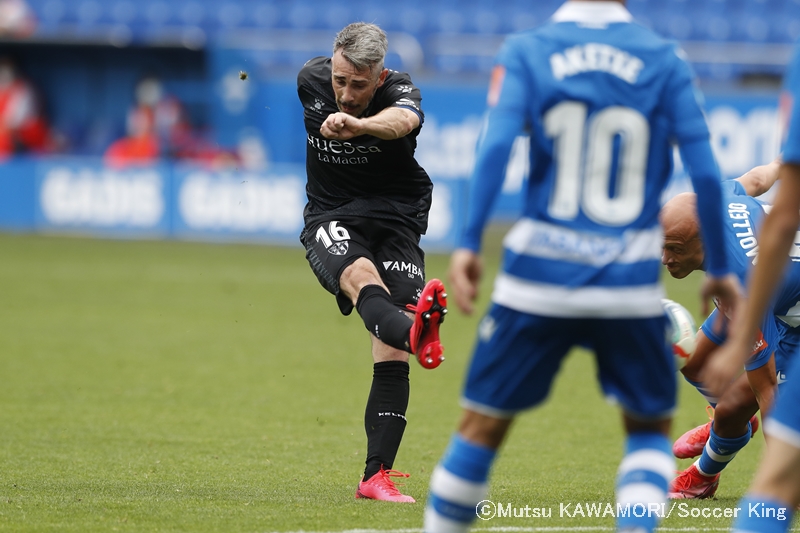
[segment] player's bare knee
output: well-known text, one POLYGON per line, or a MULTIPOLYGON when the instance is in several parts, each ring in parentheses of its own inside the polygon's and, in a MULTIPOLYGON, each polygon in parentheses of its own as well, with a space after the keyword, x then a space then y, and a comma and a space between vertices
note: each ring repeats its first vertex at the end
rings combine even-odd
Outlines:
POLYGON ((339 282, 341 290, 348 296, 354 305, 357 303, 358 296, 362 288, 368 285, 378 285, 386 288, 374 264, 368 259, 364 257, 360 257, 344 269, 340 277, 339 282))
POLYGON ((473 411, 467 410, 463 414, 459 429, 460 435, 467 441, 494 449, 499 448, 513 420, 511 419, 496 418, 477 413, 473 411))
POLYGON ((372 346, 372 352, 373 362, 378 363, 388 361, 401 361, 408 362, 409 358, 409 354, 406 352, 395 348, 384 343, 373 335, 370 335, 372 346))

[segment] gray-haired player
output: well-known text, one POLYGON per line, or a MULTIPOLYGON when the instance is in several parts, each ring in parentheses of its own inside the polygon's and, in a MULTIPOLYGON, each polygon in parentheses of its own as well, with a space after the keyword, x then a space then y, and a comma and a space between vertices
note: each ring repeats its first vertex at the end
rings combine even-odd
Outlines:
POLYGON ((416 138, 422 125, 421 95, 407 74, 386 69, 383 62, 389 45, 383 31, 374 24, 354 23, 344 28, 335 38, 332 58, 320 57, 309 60, 298 74, 298 94, 304 108, 304 119, 307 135, 307 204, 304 212, 305 226, 300 238, 306 248, 308 261, 321 284, 335 296, 341 313, 348 316, 355 307, 371 335, 374 376, 365 414, 368 447, 365 472, 355 497, 414 503, 414 498, 399 493, 390 477, 407 475, 391 469, 406 425, 406 410, 409 398, 408 352, 414 353, 425 368, 435 368, 443 359, 438 327, 446 312, 446 296, 442 282, 436 279, 424 282, 424 253, 419 245, 421 235, 426 232, 433 186, 427 174, 415 160, 416 138))

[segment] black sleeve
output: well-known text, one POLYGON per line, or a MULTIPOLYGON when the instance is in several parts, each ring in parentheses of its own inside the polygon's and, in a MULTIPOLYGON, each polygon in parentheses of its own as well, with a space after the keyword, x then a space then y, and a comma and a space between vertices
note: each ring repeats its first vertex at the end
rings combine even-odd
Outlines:
POLYGON ((330 79, 330 59, 325 57, 317 57, 308 61, 299 72, 297 78, 297 88, 298 96, 303 107, 303 114, 305 126, 308 132, 318 132, 324 118, 337 111, 335 99, 330 79))
POLYGON ((299 72, 297 78, 297 89, 300 100, 305 108, 312 107, 316 104, 315 97, 324 97, 326 101, 329 99, 325 93, 325 88, 330 86, 330 72, 329 59, 323 56, 319 56, 309 60, 304 65, 299 72))
POLYGON ((424 114, 422 110, 421 103, 422 98, 420 89, 414 85, 408 74, 390 70, 385 82, 380 91, 379 102, 381 108, 396 107, 401 107, 410 109, 418 114, 420 119, 420 125, 424 120, 424 114))

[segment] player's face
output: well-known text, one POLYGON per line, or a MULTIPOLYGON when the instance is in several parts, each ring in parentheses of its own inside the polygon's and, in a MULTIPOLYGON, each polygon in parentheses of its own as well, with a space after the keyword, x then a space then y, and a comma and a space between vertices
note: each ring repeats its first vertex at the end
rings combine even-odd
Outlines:
POLYGON ((337 106, 340 111, 359 118, 368 107, 376 91, 383 83, 388 72, 385 68, 379 73, 375 73, 367 69, 358 71, 342 54, 340 49, 334 53, 332 60, 332 86, 335 94, 337 106))
POLYGON ((687 238, 681 235, 674 235, 666 234, 664 246, 662 252, 662 264, 665 265, 672 278, 683 279, 695 270, 701 269, 703 265, 704 253, 701 240, 697 235, 687 238))

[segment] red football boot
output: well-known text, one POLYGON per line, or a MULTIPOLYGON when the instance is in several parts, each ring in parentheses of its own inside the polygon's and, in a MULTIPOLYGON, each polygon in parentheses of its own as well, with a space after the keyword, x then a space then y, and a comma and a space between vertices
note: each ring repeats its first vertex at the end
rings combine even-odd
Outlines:
POLYGON ((711 421, 706 423, 686 432, 673 443, 673 453, 675 457, 683 459, 696 457, 701 455, 710 435, 711 421))
POLYGON ((694 464, 681 473, 670 483, 668 491, 668 498, 673 499, 703 499, 712 498, 716 492, 719 484, 720 473, 709 477, 701 474, 694 464))
POLYGON ((410 351, 416 355, 419 362, 424 368, 431 369, 438 367, 445 358, 442 354, 444 350, 439 337, 439 326, 444 320, 447 310, 447 297, 443 283, 437 279, 432 279, 425 286, 416 305, 407 305, 408 309, 414 311, 415 315, 410 334, 410 351))
POLYGON ((361 480, 355 494, 356 499, 364 498, 402 503, 415 503, 415 499, 399 492, 394 483, 390 478, 393 477, 402 477, 406 478, 411 475, 394 470, 385 470, 382 465, 380 471, 371 477, 367 481, 361 480))

